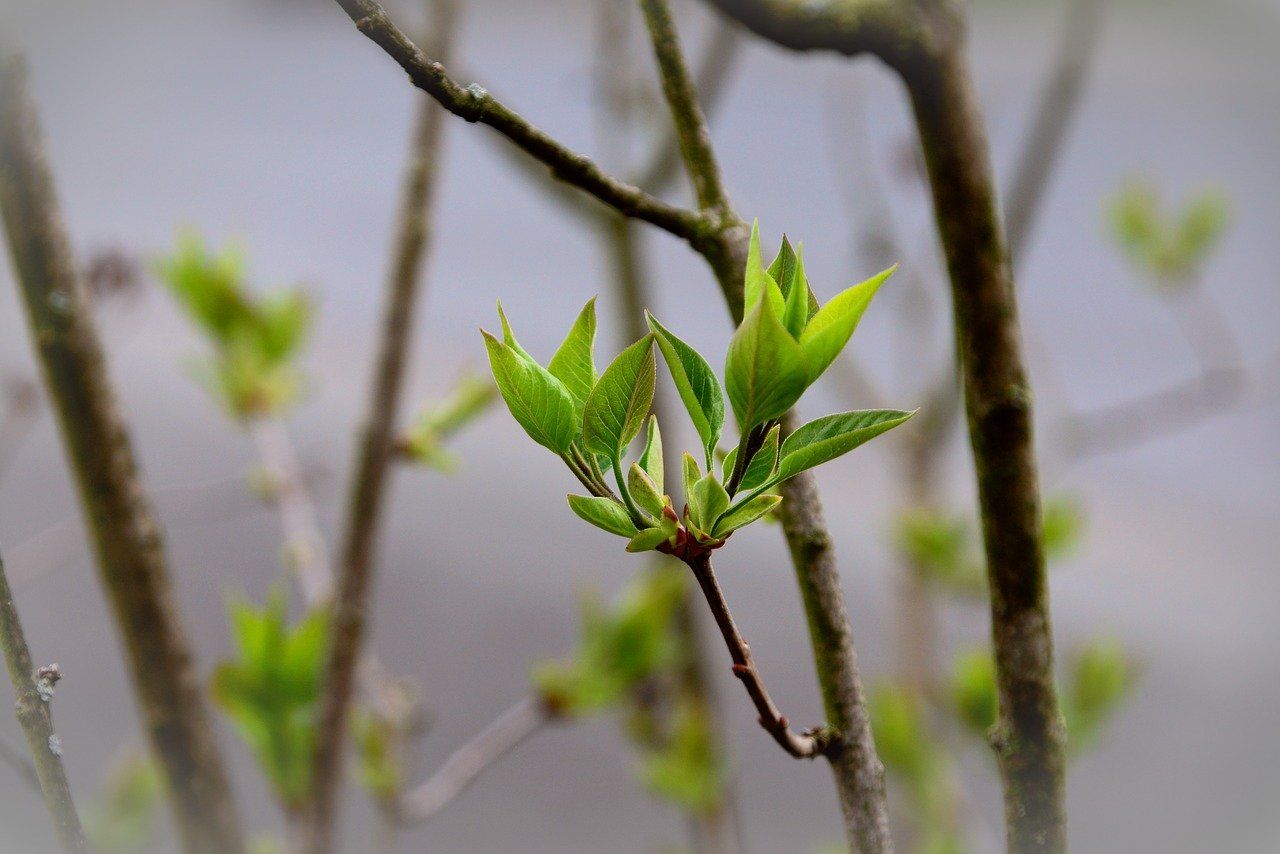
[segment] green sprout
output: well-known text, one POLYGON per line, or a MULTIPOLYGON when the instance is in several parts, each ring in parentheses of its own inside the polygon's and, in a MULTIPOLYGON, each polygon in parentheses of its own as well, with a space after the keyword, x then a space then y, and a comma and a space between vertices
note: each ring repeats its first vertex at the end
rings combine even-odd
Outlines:
POLYGON ((316 715, 329 622, 326 609, 315 609, 294 626, 288 624, 284 592, 275 591, 260 610, 244 600, 231 603, 230 617, 237 658, 220 664, 215 671, 211 688, 214 699, 232 721, 256 757, 282 806, 291 813, 304 807, 310 795, 312 778, 311 760, 316 736, 316 715))
POLYGON ((909 419, 915 413, 897 410, 866 410, 829 415, 808 423, 782 438, 780 420, 843 350, 878 289, 893 272, 892 268, 846 290, 821 307, 813 297, 804 270, 802 252, 785 240, 768 270, 762 264, 758 226, 752 230, 744 286, 744 318, 730 340, 725 365, 725 386, 741 439, 717 471, 715 453, 725 423, 724 391, 705 358, 649 314, 650 333, 624 350, 598 375, 593 352, 596 323, 593 299, 582 309, 563 343, 545 368, 520 346, 499 303, 502 339, 482 331, 498 388, 511 413, 534 441, 557 454, 591 495, 569 495, 570 509, 590 524, 628 540, 628 552, 658 550, 689 560, 721 546, 731 534, 766 515, 782 501, 775 489, 788 478, 840 456, 909 419), (684 506, 678 514, 665 485, 661 435, 656 418, 650 417, 656 378, 656 350, 660 351, 702 445, 698 457, 685 453, 681 466, 684 506), (640 458, 626 468, 626 450, 648 424, 640 458))
POLYGON ((197 366, 198 375, 235 419, 244 419, 280 413, 298 398, 301 378, 294 363, 309 330, 312 314, 311 301, 298 289, 266 295, 255 295, 246 283, 243 255, 231 248, 213 255, 196 235, 184 235, 175 254, 158 264, 158 273, 187 316, 207 338, 215 351, 211 359, 197 366))
POLYGON ((457 458, 445 448, 446 440, 484 414, 496 399, 498 390, 488 377, 465 376, 457 384, 446 399, 424 410, 419 414, 401 442, 399 450, 407 458, 421 465, 446 473, 452 473, 457 468, 457 458))
POLYGON ((1108 220, 1112 236, 1130 261, 1150 277, 1158 289, 1170 292, 1185 290, 1193 285, 1203 264, 1221 240, 1229 221, 1229 207, 1226 197, 1216 189, 1205 189, 1186 202, 1180 212, 1165 211, 1158 191, 1152 184, 1131 180, 1112 196, 1108 204, 1108 220))

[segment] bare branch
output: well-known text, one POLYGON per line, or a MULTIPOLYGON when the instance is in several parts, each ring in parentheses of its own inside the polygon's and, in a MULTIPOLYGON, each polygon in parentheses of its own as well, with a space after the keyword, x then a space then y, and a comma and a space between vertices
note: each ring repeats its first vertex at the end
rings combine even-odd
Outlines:
MULTIPOLYGON (((371 387, 352 476, 333 616, 330 646, 319 704, 319 726, 313 775, 313 798, 303 838, 308 851, 323 852, 333 849, 333 827, 353 684, 360 661, 374 571, 374 554, 385 498, 387 476, 394 456, 402 386, 422 268, 430 236, 429 215, 436 182, 443 117, 441 110, 425 99, 419 106, 395 238, 371 387)), ((436 0, 432 24, 436 52, 447 56, 456 22, 453 0, 436 0)))
POLYGON ((468 742, 455 751, 429 779, 404 795, 399 806, 399 818, 403 823, 412 824, 424 822, 438 813, 475 781, 483 771, 505 756, 554 719, 547 707, 534 697, 521 700, 489 724, 468 742))
POLYGON ((61 758, 61 746, 53 727, 50 705, 54 685, 61 676, 56 665, 35 671, 29 649, 4 568, 3 559, 0 555, 0 641, 16 699, 16 714, 25 734, 45 803, 52 819, 59 845, 65 852, 87 852, 88 848, 61 758))
POLYGON ((337 0, 360 31, 377 44, 406 71, 414 85, 426 92, 450 112, 470 122, 484 124, 496 130, 549 168, 556 177, 585 191, 622 213, 648 222, 692 242, 704 237, 708 222, 702 214, 667 204, 638 188, 607 174, 588 158, 564 146, 530 123, 477 85, 462 87, 447 74, 443 65, 425 56, 390 19, 384 8, 373 0, 337 0))
POLYGON ((187 851, 235 852, 244 849, 239 822, 203 698, 198 675, 173 596, 157 522, 137 472, 129 438, 112 389, 85 291, 61 220, 33 106, 27 94, 24 64, 18 56, 0 55, 0 205, 32 335, 49 396, 59 417, 63 438, 97 553, 100 577, 109 597, 125 646, 134 688, 155 752, 166 772, 177 823, 187 851))

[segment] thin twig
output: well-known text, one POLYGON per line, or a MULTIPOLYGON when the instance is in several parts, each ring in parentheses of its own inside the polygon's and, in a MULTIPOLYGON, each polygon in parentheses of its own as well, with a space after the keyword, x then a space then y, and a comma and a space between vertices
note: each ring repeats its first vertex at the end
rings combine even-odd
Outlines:
POLYGON ((30 652, 4 568, 3 559, 0 555, 0 641, 16 699, 16 715, 24 731, 44 800, 51 817, 60 848, 68 852, 87 852, 88 848, 61 758, 61 745, 54 731, 50 706, 54 684, 61 677, 56 665, 35 671, 30 652))
POLYGON ((35 347, 51 402, 57 412, 68 457, 97 553, 99 569, 125 646, 133 685, 155 754, 165 770, 178 828, 188 851, 225 853, 243 850, 243 837, 188 642, 180 623, 157 522, 138 475, 128 434, 111 385, 89 303, 60 215, 34 109, 27 93, 24 64, 18 56, 0 55, 0 205, 35 347))
POLYGON ((0 738, 0 761, 9 766, 19 778, 38 794, 42 794, 41 783, 34 765, 28 755, 12 744, 6 738, 0 738))
POLYGON ((779 710, 769 694, 754 663, 749 646, 737 628, 714 572, 709 554, 702 554, 687 561, 702 591, 731 656, 734 675, 741 681, 757 710, 760 724, 774 739, 783 750, 793 757, 811 759, 821 755, 832 742, 827 732, 820 730, 798 734, 790 730, 788 720, 779 710))
MULTIPOLYGON (((419 107, 389 274, 371 386, 349 492, 348 509, 343 536, 329 650, 318 707, 321 738, 317 738, 313 776, 313 797, 304 840, 306 850, 320 854, 334 849, 333 829, 352 690, 363 643, 374 570, 374 551, 385 502, 387 477, 394 454, 401 393, 422 269, 430 235, 429 215, 436 183, 443 118, 441 110, 425 100, 419 107)), ((447 57, 456 21, 453 0, 436 0, 431 30, 436 54, 447 57)), ((375 4, 343 2, 350 12, 357 7, 388 26, 386 33, 398 33, 375 4)), ((430 74, 438 74, 435 96, 458 89, 435 63, 430 74)))
POLYGON ((545 704, 530 696, 518 702, 488 725, 469 741, 454 752, 431 777, 404 795, 399 805, 399 820, 407 824, 421 823, 434 816, 474 782, 483 771, 508 754, 554 719, 545 704))
POLYGON ((372 0, 336 0, 360 30, 380 47, 406 71, 414 85, 426 92, 446 109, 469 122, 484 124, 496 130, 549 168, 556 177, 587 192, 622 213, 648 222, 687 240, 695 241, 703 237, 707 225, 706 218, 699 213, 668 204, 606 173, 588 158, 566 147, 530 123, 478 85, 463 87, 450 77, 441 63, 426 56, 391 20, 382 6, 372 0))

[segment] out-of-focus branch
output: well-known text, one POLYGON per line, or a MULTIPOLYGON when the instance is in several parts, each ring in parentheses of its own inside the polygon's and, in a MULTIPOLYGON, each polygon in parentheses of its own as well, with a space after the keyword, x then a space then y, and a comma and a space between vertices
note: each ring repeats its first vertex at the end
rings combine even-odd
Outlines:
POLYGON ((469 122, 484 124, 496 130, 549 168, 556 177, 587 192, 622 213, 648 222, 687 240, 695 241, 703 237, 708 224, 705 217, 696 212, 670 205, 606 173, 588 158, 566 147, 533 125, 477 85, 463 87, 450 77, 442 64, 429 58, 393 23, 382 6, 372 0, 336 0, 360 30, 380 47, 406 71, 414 85, 428 93, 447 110, 469 122))
POLYGON ((100 571, 125 647, 134 689, 158 760, 164 766, 180 833, 187 851, 226 853, 242 850, 245 845, 186 636, 180 625, 158 527, 136 469, 129 438, 112 389, 88 301, 57 206, 33 104, 27 95, 25 68, 20 57, 0 51, 0 206, 35 348, 50 398, 57 412, 69 460, 96 549, 100 571))
MULTIPOLYGON (((354 465, 342 544, 329 649, 318 706, 319 722, 313 773, 313 801, 307 815, 304 848, 317 854, 334 849, 333 830, 352 691, 363 644, 374 571, 375 544, 385 503, 386 482, 394 455, 401 393, 423 263, 430 236, 430 213, 438 169, 443 112, 425 99, 419 106, 398 219, 370 391, 354 465)), ((436 0, 431 28, 436 55, 448 57, 455 27, 456 10, 452 0, 436 0)), ((360 10, 360 26, 381 20, 388 36, 398 34, 377 5, 343 1, 344 8, 360 10)), ((440 96, 457 90, 438 64, 431 64, 427 75, 436 81, 436 91, 426 90, 447 106, 440 96)), ((415 60, 424 61, 414 47, 415 60)))
POLYGON ((1015 266, 1020 263, 1031 236, 1048 184, 1058 160, 1095 56, 1103 21, 1105 0, 1067 0, 1066 19, 1055 62, 1039 96, 1035 115, 1013 172, 1004 206, 1010 256, 1015 266))
POLYGON ((28 755, 12 744, 6 738, 0 738, 0 761, 9 766, 19 778, 37 793, 42 794, 41 784, 37 772, 28 755))
POLYGON ((59 846, 66 852, 87 852, 88 848, 61 758, 61 745, 54 731, 50 706, 54 684, 61 677, 56 665, 35 671, 30 652, 4 568, 3 559, 0 555, 0 641, 16 700, 15 708, 18 720, 24 731, 44 800, 53 822, 59 846))
POLYGON ((456 750, 432 776, 404 795, 399 805, 398 816, 401 823, 412 824, 424 822, 438 813, 475 781, 482 772, 505 756, 553 720, 554 716, 544 704, 534 697, 528 697, 518 702, 488 725, 469 741, 456 750))

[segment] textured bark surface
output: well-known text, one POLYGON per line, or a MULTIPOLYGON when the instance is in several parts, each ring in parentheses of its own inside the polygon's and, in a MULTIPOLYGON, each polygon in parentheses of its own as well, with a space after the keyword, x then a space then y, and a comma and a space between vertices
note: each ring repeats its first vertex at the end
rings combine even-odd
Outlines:
POLYGON ((243 850, 243 838, 195 668, 170 585, 159 528, 139 479, 129 438, 111 386, 86 295, 57 206, 33 105, 27 94, 22 60, 12 55, 0 53, 0 206, 38 360, 55 411, 97 557, 99 572, 124 644, 131 678, 156 758, 165 770, 179 834, 187 851, 222 852, 243 850))
MULTIPOLYGON (((15 697, 15 713, 24 732, 41 792, 53 823, 58 846, 65 852, 85 852, 89 850, 77 812, 61 757, 61 748, 54 731, 49 701, 51 697, 41 695, 29 648, 7 578, 2 557, 0 557, 0 641, 15 697)), ((56 679, 56 675, 45 677, 45 691, 50 691, 56 679)))
POLYGON ((903 68, 928 168, 938 229, 944 248, 953 291, 953 309, 964 384, 967 418, 976 471, 989 583, 1000 712, 993 739, 1003 779, 1008 843, 1012 851, 1062 851, 1066 849, 1064 732, 1053 677, 1053 653, 1046 574, 1041 544, 1039 491, 1032 433, 1032 401, 1021 353, 1015 294, 998 212, 985 133, 959 35, 955 44, 903 68))

